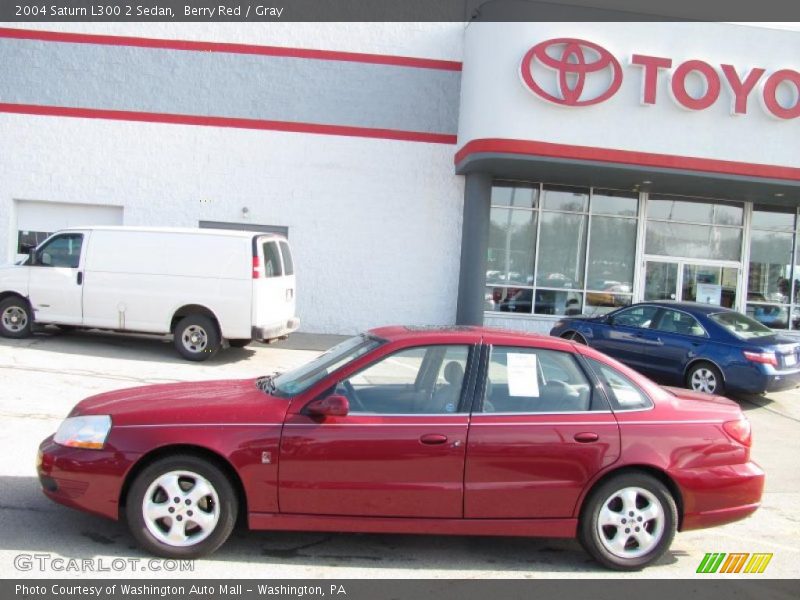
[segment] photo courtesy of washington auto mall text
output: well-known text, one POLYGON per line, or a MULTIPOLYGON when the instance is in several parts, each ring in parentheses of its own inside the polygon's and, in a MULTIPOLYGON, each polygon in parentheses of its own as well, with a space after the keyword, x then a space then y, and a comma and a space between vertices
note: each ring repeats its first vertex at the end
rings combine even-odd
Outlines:
POLYGON ((787 600, 796 596, 800 540, 800 159, 800 3, 788 0, 289 0, 283 2, 218 0, 0 0, 0 423, 0 599, 217 599, 484 600, 666 598, 787 600))

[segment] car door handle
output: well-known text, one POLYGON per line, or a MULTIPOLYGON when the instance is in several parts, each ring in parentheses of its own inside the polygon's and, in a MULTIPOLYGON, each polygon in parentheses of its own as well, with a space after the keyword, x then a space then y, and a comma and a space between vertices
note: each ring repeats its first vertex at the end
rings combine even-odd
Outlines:
POLYGON ((581 432, 575 434, 574 437, 575 440, 580 443, 589 443, 597 441, 599 438, 599 434, 592 432, 581 432))
POLYGON ((79 271, 77 274, 77 285, 82 285, 83 281, 83 273, 79 271))
POLYGON ((446 435, 440 434, 426 434, 420 437, 420 442, 424 444, 431 445, 437 445, 446 443, 448 439, 446 435))

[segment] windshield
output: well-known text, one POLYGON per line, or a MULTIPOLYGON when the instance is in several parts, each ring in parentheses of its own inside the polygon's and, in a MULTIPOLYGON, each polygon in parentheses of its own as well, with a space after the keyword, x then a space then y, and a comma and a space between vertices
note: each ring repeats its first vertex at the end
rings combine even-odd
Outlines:
POLYGON ((333 347, 310 362, 276 377, 273 382, 277 391, 284 395, 294 395, 305 391, 328 375, 376 348, 383 343, 383 340, 365 334, 351 338, 333 347))
POLYGON ((734 312, 723 312, 709 315, 710 319, 716 322, 738 338, 744 340, 775 335, 775 333, 771 330, 757 321, 740 313, 734 312))

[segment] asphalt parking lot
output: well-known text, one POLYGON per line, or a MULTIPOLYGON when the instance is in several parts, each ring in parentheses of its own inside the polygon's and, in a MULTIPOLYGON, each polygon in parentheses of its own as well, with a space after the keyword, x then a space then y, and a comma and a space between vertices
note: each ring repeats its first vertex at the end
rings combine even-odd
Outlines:
MULTIPOLYGON (((300 364, 338 340, 332 336, 297 335, 279 344, 226 350, 206 363, 196 364, 180 360, 167 340, 90 332, 58 333, 53 330, 25 340, 0 339, 0 448, 0 577, 82 577, 81 573, 60 571, 49 563, 50 558, 104 559, 94 564, 109 566, 114 559, 125 559, 127 567, 83 576, 103 577, 160 577, 163 573, 141 570, 148 556, 136 548, 124 524, 86 515, 51 503, 40 492, 34 466, 39 441, 54 431, 75 402, 94 393, 153 383, 257 376, 300 364), (48 554, 47 568, 40 570, 41 560, 35 559, 30 571, 21 572, 26 562, 14 557, 48 554)), ((213 578, 508 578, 618 577, 590 560, 574 540, 426 536, 248 532, 241 529, 212 557, 194 562, 193 571, 168 573, 170 577, 213 578)), ((753 425, 755 444, 753 454, 768 474, 763 506, 751 519, 714 529, 678 534, 669 553, 655 566, 624 577, 667 578, 709 577, 694 572, 706 552, 765 552, 775 554, 763 577, 796 578, 800 555, 800 471, 796 462, 800 452, 800 390, 760 398, 738 399, 753 425)))

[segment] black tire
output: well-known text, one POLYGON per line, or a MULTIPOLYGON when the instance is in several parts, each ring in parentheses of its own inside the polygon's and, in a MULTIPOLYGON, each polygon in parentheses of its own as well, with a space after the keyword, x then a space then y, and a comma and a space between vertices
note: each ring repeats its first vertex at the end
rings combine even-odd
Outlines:
POLYGON ((637 471, 613 476, 593 490, 584 504, 579 524, 579 540, 588 553, 599 563, 609 568, 622 571, 638 570, 658 560, 669 548, 676 532, 678 517, 676 503, 670 492, 661 482, 649 475, 637 471), (602 526, 600 521, 605 505, 618 524, 602 526), (632 497, 629 492, 625 497, 632 498, 635 505, 632 511, 622 503, 622 490, 634 490, 632 497), (648 519, 649 514, 657 514, 658 518, 648 519), (617 540, 622 545, 612 550, 617 540), (651 534, 653 539, 649 541, 644 534, 651 534), (643 539, 644 547, 638 542, 643 539))
POLYGON ((189 315, 179 320, 173 331, 174 345, 179 354, 186 359, 192 361, 203 361, 209 359, 219 351, 221 344, 221 340, 217 325, 212 319, 203 315, 189 315))
POLYGON ((559 337, 570 341, 574 341, 577 343, 584 345, 588 345, 586 339, 580 334, 574 331, 566 332, 559 337))
POLYGON ((693 364, 687 372, 685 383, 686 387, 695 391, 712 394, 721 395, 725 394, 725 386, 723 377, 719 369, 714 365, 708 362, 700 361, 693 364))
POLYGON ((19 339, 27 337, 31 335, 33 320, 33 312, 28 301, 18 296, 11 296, 0 302, 0 333, 3 337, 19 339))
POLYGON ((233 348, 243 348, 249 345, 253 340, 251 339, 229 339, 228 341, 229 345, 233 348))
POLYGON ((212 553, 226 541, 235 526, 238 510, 238 499, 230 480, 220 469, 208 461, 194 455, 181 454, 159 460, 148 466, 137 475, 131 486, 126 499, 126 518, 132 535, 143 549, 158 556, 179 559, 197 558, 212 553), (157 481, 171 473, 180 473, 178 479, 180 490, 175 498, 169 498, 157 481), (180 513, 175 519, 166 512, 164 518, 148 519, 145 515, 144 502, 146 496, 150 496, 151 503, 158 508, 163 504, 165 510, 174 509, 173 514, 180 513), (203 478, 214 494, 207 494, 193 510, 190 498, 192 492, 200 481, 198 477, 203 478), (163 540, 177 526, 176 536, 182 534, 187 536, 187 545, 176 545, 163 540), (207 532, 198 524, 193 521, 202 511, 211 522, 216 517, 215 525, 207 532), (192 536, 197 538, 197 542, 191 543, 192 536), (211 497, 216 493, 217 503, 211 497), (181 523, 176 520, 182 516, 181 523))

